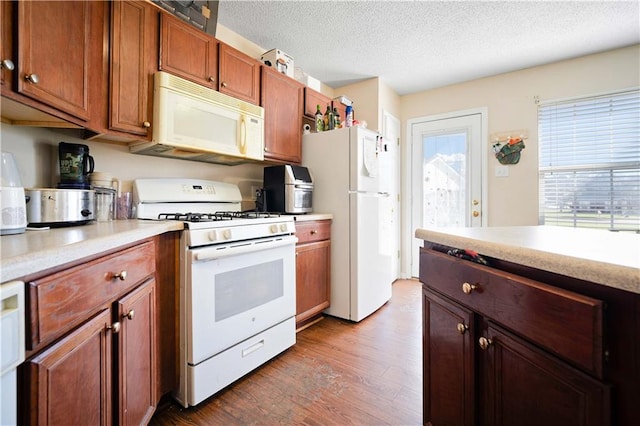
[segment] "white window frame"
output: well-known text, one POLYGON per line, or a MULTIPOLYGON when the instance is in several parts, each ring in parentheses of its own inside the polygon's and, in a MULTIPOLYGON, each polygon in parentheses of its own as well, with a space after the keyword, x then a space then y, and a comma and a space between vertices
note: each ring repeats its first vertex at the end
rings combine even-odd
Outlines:
POLYGON ((609 93, 571 99, 541 102, 538 107, 539 169, 539 224, 551 225, 608 229, 615 231, 634 231, 640 234, 640 89, 634 88, 609 93))

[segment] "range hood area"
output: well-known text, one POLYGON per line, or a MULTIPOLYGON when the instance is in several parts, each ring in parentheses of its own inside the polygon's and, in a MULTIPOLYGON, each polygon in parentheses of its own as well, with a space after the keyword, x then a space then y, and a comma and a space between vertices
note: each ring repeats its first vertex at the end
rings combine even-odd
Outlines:
POLYGON ((204 31, 212 36, 216 35, 218 8, 218 1, 193 0, 152 0, 153 3, 161 7, 179 18, 204 31))

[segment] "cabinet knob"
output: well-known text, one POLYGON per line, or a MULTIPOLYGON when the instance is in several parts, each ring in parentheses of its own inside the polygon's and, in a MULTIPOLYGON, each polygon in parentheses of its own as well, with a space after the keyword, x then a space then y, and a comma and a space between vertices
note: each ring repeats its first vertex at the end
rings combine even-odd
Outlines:
POLYGON ((149 128, 151 127, 151 123, 147 121, 144 121, 142 124, 143 127, 145 128, 149 128))
POLYGON ((38 74, 29 74, 25 75, 25 80, 26 80, 34 84, 38 84, 39 82, 39 77, 36 75, 38 74))
POLYGON ((478 286, 476 285, 470 284, 466 282, 462 284, 462 291, 466 294, 471 294, 474 290, 478 289, 478 286))
POLYGON ((314 235, 318 233, 318 231, 316 230, 311 230, 310 233, 312 235, 314 235))
POLYGON ((9 59, 5 59, 0 63, 0 67, 9 70, 14 70, 15 68, 15 66, 13 62, 9 59))
POLYGON ((492 343, 492 340, 485 337, 480 337, 478 341, 480 348, 484 350, 487 350, 492 343))
POLYGON ((226 88, 227 87, 227 83, 226 82, 222 82, 221 85, 222 87, 226 88))
POLYGON ((132 308, 130 311, 125 314, 123 314, 123 318, 126 319, 133 320, 135 313, 135 312, 132 308))
POLYGON ((116 322, 112 324, 107 326, 107 329, 111 329, 115 335, 116 334, 119 333, 121 326, 120 322, 116 322))
POLYGON ((123 270, 118 273, 114 273, 113 276, 114 279, 118 279, 118 278, 122 281, 124 281, 125 280, 127 276, 127 271, 125 270, 123 270))
POLYGON ((212 84, 213 83, 216 81, 215 77, 211 76, 210 75, 209 80, 212 84))
POLYGON ((468 326, 466 324, 462 323, 458 323, 457 326, 457 331, 461 334, 466 334, 464 333, 468 330, 468 326))
POLYGON ((474 218, 475 217, 477 217, 481 214, 478 212, 480 211, 474 210, 472 214, 474 218))

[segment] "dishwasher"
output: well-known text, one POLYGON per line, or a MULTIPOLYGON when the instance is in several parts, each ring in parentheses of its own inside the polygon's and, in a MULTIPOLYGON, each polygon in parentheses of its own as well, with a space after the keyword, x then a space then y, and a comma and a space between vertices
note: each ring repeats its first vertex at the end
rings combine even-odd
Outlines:
POLYGON ((25 353, 25 339, 24 282, 18 281, 1 284, 0 291, 1 304, 0 309, 0 341, 1 345, 0 352, 0 425, 10 425, 17 424, 17 367, 24 361, 25 353))

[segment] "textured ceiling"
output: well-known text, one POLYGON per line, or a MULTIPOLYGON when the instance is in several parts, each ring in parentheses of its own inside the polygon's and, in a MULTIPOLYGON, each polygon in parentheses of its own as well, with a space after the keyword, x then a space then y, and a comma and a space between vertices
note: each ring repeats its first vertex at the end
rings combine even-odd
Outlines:
POLYGON ((418 92, 423 90, 640 43, 640 18, 639 1, 357 1, 261 1, 219 0, 218 22, 241 36, 266 49, 278 48, 294 58, 294 65, 313 77, 334 88, 377 76, 400 95, 418 92))

